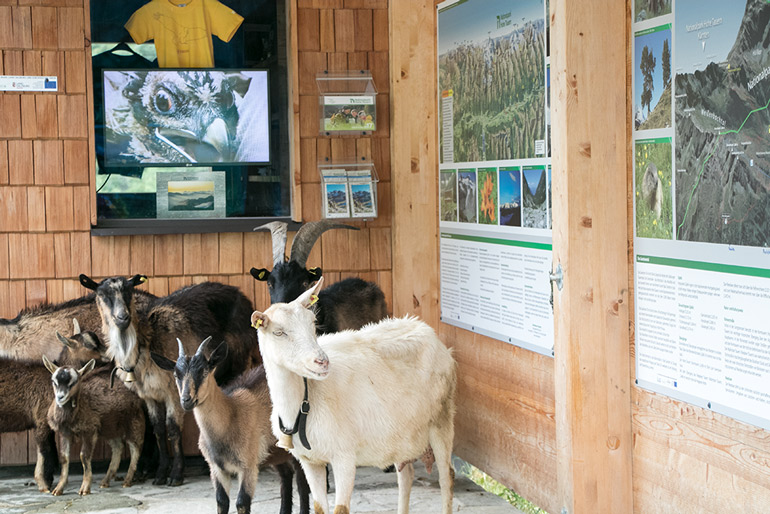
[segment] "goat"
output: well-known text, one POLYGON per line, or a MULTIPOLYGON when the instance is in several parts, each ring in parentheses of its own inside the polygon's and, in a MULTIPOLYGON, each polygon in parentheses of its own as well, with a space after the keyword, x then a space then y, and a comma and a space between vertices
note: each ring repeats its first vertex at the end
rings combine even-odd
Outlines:
POLYGON ((450 462, 454 428, 456 373, 454 358, 429 326, 416 318, 387 319, 358 330, 316 336, 312 306, 323 283, 321 278, 316 285, 288 304, 274 304, 263 313, 255 310, 250 321, 257 328, 273 409, 271 418, 273 431, 279 439, 278 446, 288 448, 303 466, 315 503, 315 513, 329 514, 325 483, 325 463, 332 463, 336 487, 335 514, 348 514, 357 465, 383 466, 395 464, 398 470, 399 498, 398 514, 407 514, 414 471, 412 462, 432 446, 438 468, 444 514, 451 513, 453 474, 450 462), (295 444, 294 434, 299 434, 299 444, 295 444))
POLYGON ((256 334, 250 330, 246 321, 253 305, 237 288, 213 282, 208 282, 186 287, 150 303, 146 309, 138 309, 132 300, 134 288, 146 280, 145 276, 137 275, 129 279, 112 277, 97 283, 85 275, 80 275, 81 285, 96 292, 96 303, 102 319, 102 333, 107 346, 107 355, 115 360, 118 375, 128 388, 138 394, 145 402, 154 431, 159 451, 159 463, 154 484, 162 484, 179 485, 183 482, 183 469, 184 465, 181 434, 184 412, 179 404, 177 390, 172 376, 158 367, 151 358, 151 351, 161 355, 172 355, 176 353, 176 335, 186 341, 198 341, 209 335, 226 341, 231 351, 215 372, 215 377, 220 384, 241 374, 244 370, 259 364, 260 360, 256 334), (170 442, 172 462, 166 445, 167 438, 170 442))
MULTIPOLYGON (((55 436, 47 421, 47 410, 53 399, 53 395, 49 384, 50 376, 39 361, 0 358, 0 433, 21 431, 32 429, 35 442, 37 446, 37 458, 34 476, 36 484, 41 492, 49 492, 53 484, 56 452, 55 436)), ((57 332, 58 340, 66 343, 58 355, 58 362, 79 366, 91 359, 99 357, 99 339, 91 332, 80 332, 78 322, 74 320, 75 334, 72 338, 66 338, 57 332)))
POLYGON ((58 367, 43 355, 44 365, 51 374, 54 396, 47 413, 48 425, 61 436, 60 456, 61 470, 60 478, 52 493, 56 496, 61 495, 68 481, 71 442, 78 438, 82 444, 80 456, 84 471, 83 479, 78 495, 90 494, 92 476, 91 461, 94 448, 99 436, 107 440, 111 448, 111 459, 107 473, 100 485, 103 489, 109 486, 118 469, 124 439, 129 446, 130 462, 122 487, 131 487, 144 437, 145 420, 139 398, 122 386, 109 388, 109 371, 105 370, 84 379, 87 374, 93 370, 95 363, 93 359, 79 369, 69 366, 58 367))
MULTIPOLYGON (((39 361, 44 354, 52 361, 60 357, 61 345, 55 336, 55 332, 68 333, 70 320, 77 319, 85 331, 98 332, 101 326, 101 320, 95 301, 95 294, 90 294, 82 297, 58 304, 44 304, 24 309, 13 319, 0 319, 0 357, 39 361)), ((134 301, 141 310, 157 297, 147 292, 136 289, 134 301)))
POLYGON ((227 514, 229 507, 230 478, 236 477, 240 485, 236 505, 238 514, 249 514, 260 464, 275 466, 281 480, 281 514, 292 514, 292 476, 295 470, 300 502, 300 514, 309 514, 309 489, 304 474, 296 461, 284 450, 275 447, 275 440, 270 427, 271 405, 263 366, 247 371, 223 389, 217 385, 212 373, 227 355, 227 345, 223 342, 215 347, 211 344, 212 338, 208 337, 200 345, 192 357, 187 357, 182 343, 178 340, 179 353, 177 362, 153 353, 153 359, 162 369, 173 370, 182 406, 186 411, 192 410, 200 431, 198 445, 209 466, 219 514, 227 514))
MULTIPOLYGON (((267 282, 272 303, 285 303, 294 300, 308 288, 310 284, 322 276, 321 268, 306 269, 306 262, 314 244, 324 231, 337 228, 357 230, 359 228, 324 220, 304 224, 298 231, 291 248, 290 258, 286 260, 284 254, 286 245, 288 225, 284 222, 271 222, 254 230, 267 229, 271 230, 273 255, 273 270, 251 268, 251 275, 257 280, 267 282)), ((379 321, 387 316, 387 307, 383 292, 376 284, 357 278, 348 278, 332 285, 319 293, 316 326, 318 333, 331 333, 347 329, 358 329, 370 322, 379 321)))

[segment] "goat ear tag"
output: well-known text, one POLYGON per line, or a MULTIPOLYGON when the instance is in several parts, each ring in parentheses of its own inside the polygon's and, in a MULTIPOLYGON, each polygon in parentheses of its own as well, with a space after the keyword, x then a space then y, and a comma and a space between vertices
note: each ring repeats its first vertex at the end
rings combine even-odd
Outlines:
POLYGON ((319 299, 318 295, 314 294, 313 293, 310 297, 310 301, 309 305, 311 305, 311 306, 316 303, 319 299))
POLYGON ((281 433, 278 438, 277 446, 286 450, 290 450, 294 448, 293 445, 292 436, 287 434, 281 433))
POLYGON ((140 278, 140 282, 144 283, 148 281, 148 278, 145 276, 141 276, 140 278))
POLYGON ((258 277, 260 280, 264 279, 265 275, 265 271, 264 270, 259 272, 258 277))
POLYGON ((254 322, 252 325, 253 328, 257 329, 262 326, 263 321, 262 319, 258 319, 255 324, 254 322))

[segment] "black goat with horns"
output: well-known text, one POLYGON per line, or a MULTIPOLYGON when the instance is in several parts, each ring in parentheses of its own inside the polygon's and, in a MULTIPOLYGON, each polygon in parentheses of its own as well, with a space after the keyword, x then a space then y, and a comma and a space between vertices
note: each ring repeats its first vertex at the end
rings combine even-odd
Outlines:
MULTIPOLYGON (((322 275, 321 268, 306 269, 306 263, 313 246, 322 233, 331 229, 341 229, 360 230, 356 227, 325 220, 306 223, 300 228, 293 241, 289 259, 285 257, 288 223, 275 221, 256 228, 253 230, 270 230, 272 236, 273 270, 251 268, 251 274, 257 280, 267 282, 272 303, 286 303, 295 299, 307 289, 311 283, 318 280, 322 275)), ((316 328, 318 333, 331 333, 348 329, 354 330, 387 317, 387 307, 383 292, 376 284, 357 278, 348 278, 323 289, 318 296, 316 316, 316 328)))

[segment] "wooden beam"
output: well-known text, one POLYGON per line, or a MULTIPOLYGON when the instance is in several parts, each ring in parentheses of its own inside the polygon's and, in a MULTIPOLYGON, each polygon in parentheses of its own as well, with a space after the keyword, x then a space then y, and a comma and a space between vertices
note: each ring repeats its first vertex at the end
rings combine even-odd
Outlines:
POLYGON ((631 435, 628 306, 626 171, 628 144, 626 128, 626 2, 582 2, 551 0, 551 43, 554 221, 553 239, 554 259, 565 270, 564 289, 555 294, 555 374, 557 469, 561 512, 632 512, 632 439, 631 435))
POLYGON ((411 313, 418 315, 436 329, 438 325, 438 192, 437 169, 438 148, 437 131, 435 2, 431 0, 391 1, 389 8, 390 73, 391 87, 390 107, 391 139, 391 174, 393 198, 393 311, 396 316, 411 313))
POLYGON ((292 204, 291 213, 291 218, 296 221, 302 221, 302 180, 300 152, 300 110, 299 77, 298 9, 296 0, 286 0, 286 11, 288 23, 287 30, 287 59, 288 63, 289 103, 288 107, 289 119, 289 145, 290 151, 289 166, 292 204))

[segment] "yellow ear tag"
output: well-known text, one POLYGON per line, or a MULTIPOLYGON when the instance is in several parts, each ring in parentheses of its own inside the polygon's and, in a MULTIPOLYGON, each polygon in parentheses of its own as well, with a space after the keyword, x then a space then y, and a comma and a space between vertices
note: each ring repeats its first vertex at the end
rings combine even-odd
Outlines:
POLYGON ((256 329, 257 329, 262 326, 263 321, 262 319, 258 319, 256 323, 252 323, 252 327, 256 329))
POLYGON ((318 295, 314 294, 313 293, 310 297, 310 304, 311 306, 315 304, 319 299, 318 295))
POLYGON ((145 276, 141 276, 139 281, 143 283, 148 281, 147 277, 145 276))
POLYGON ((258 276, 260 278, 258 279, 263 279, 265 275, 265 272, 263 271, 261 271, 258 276))

